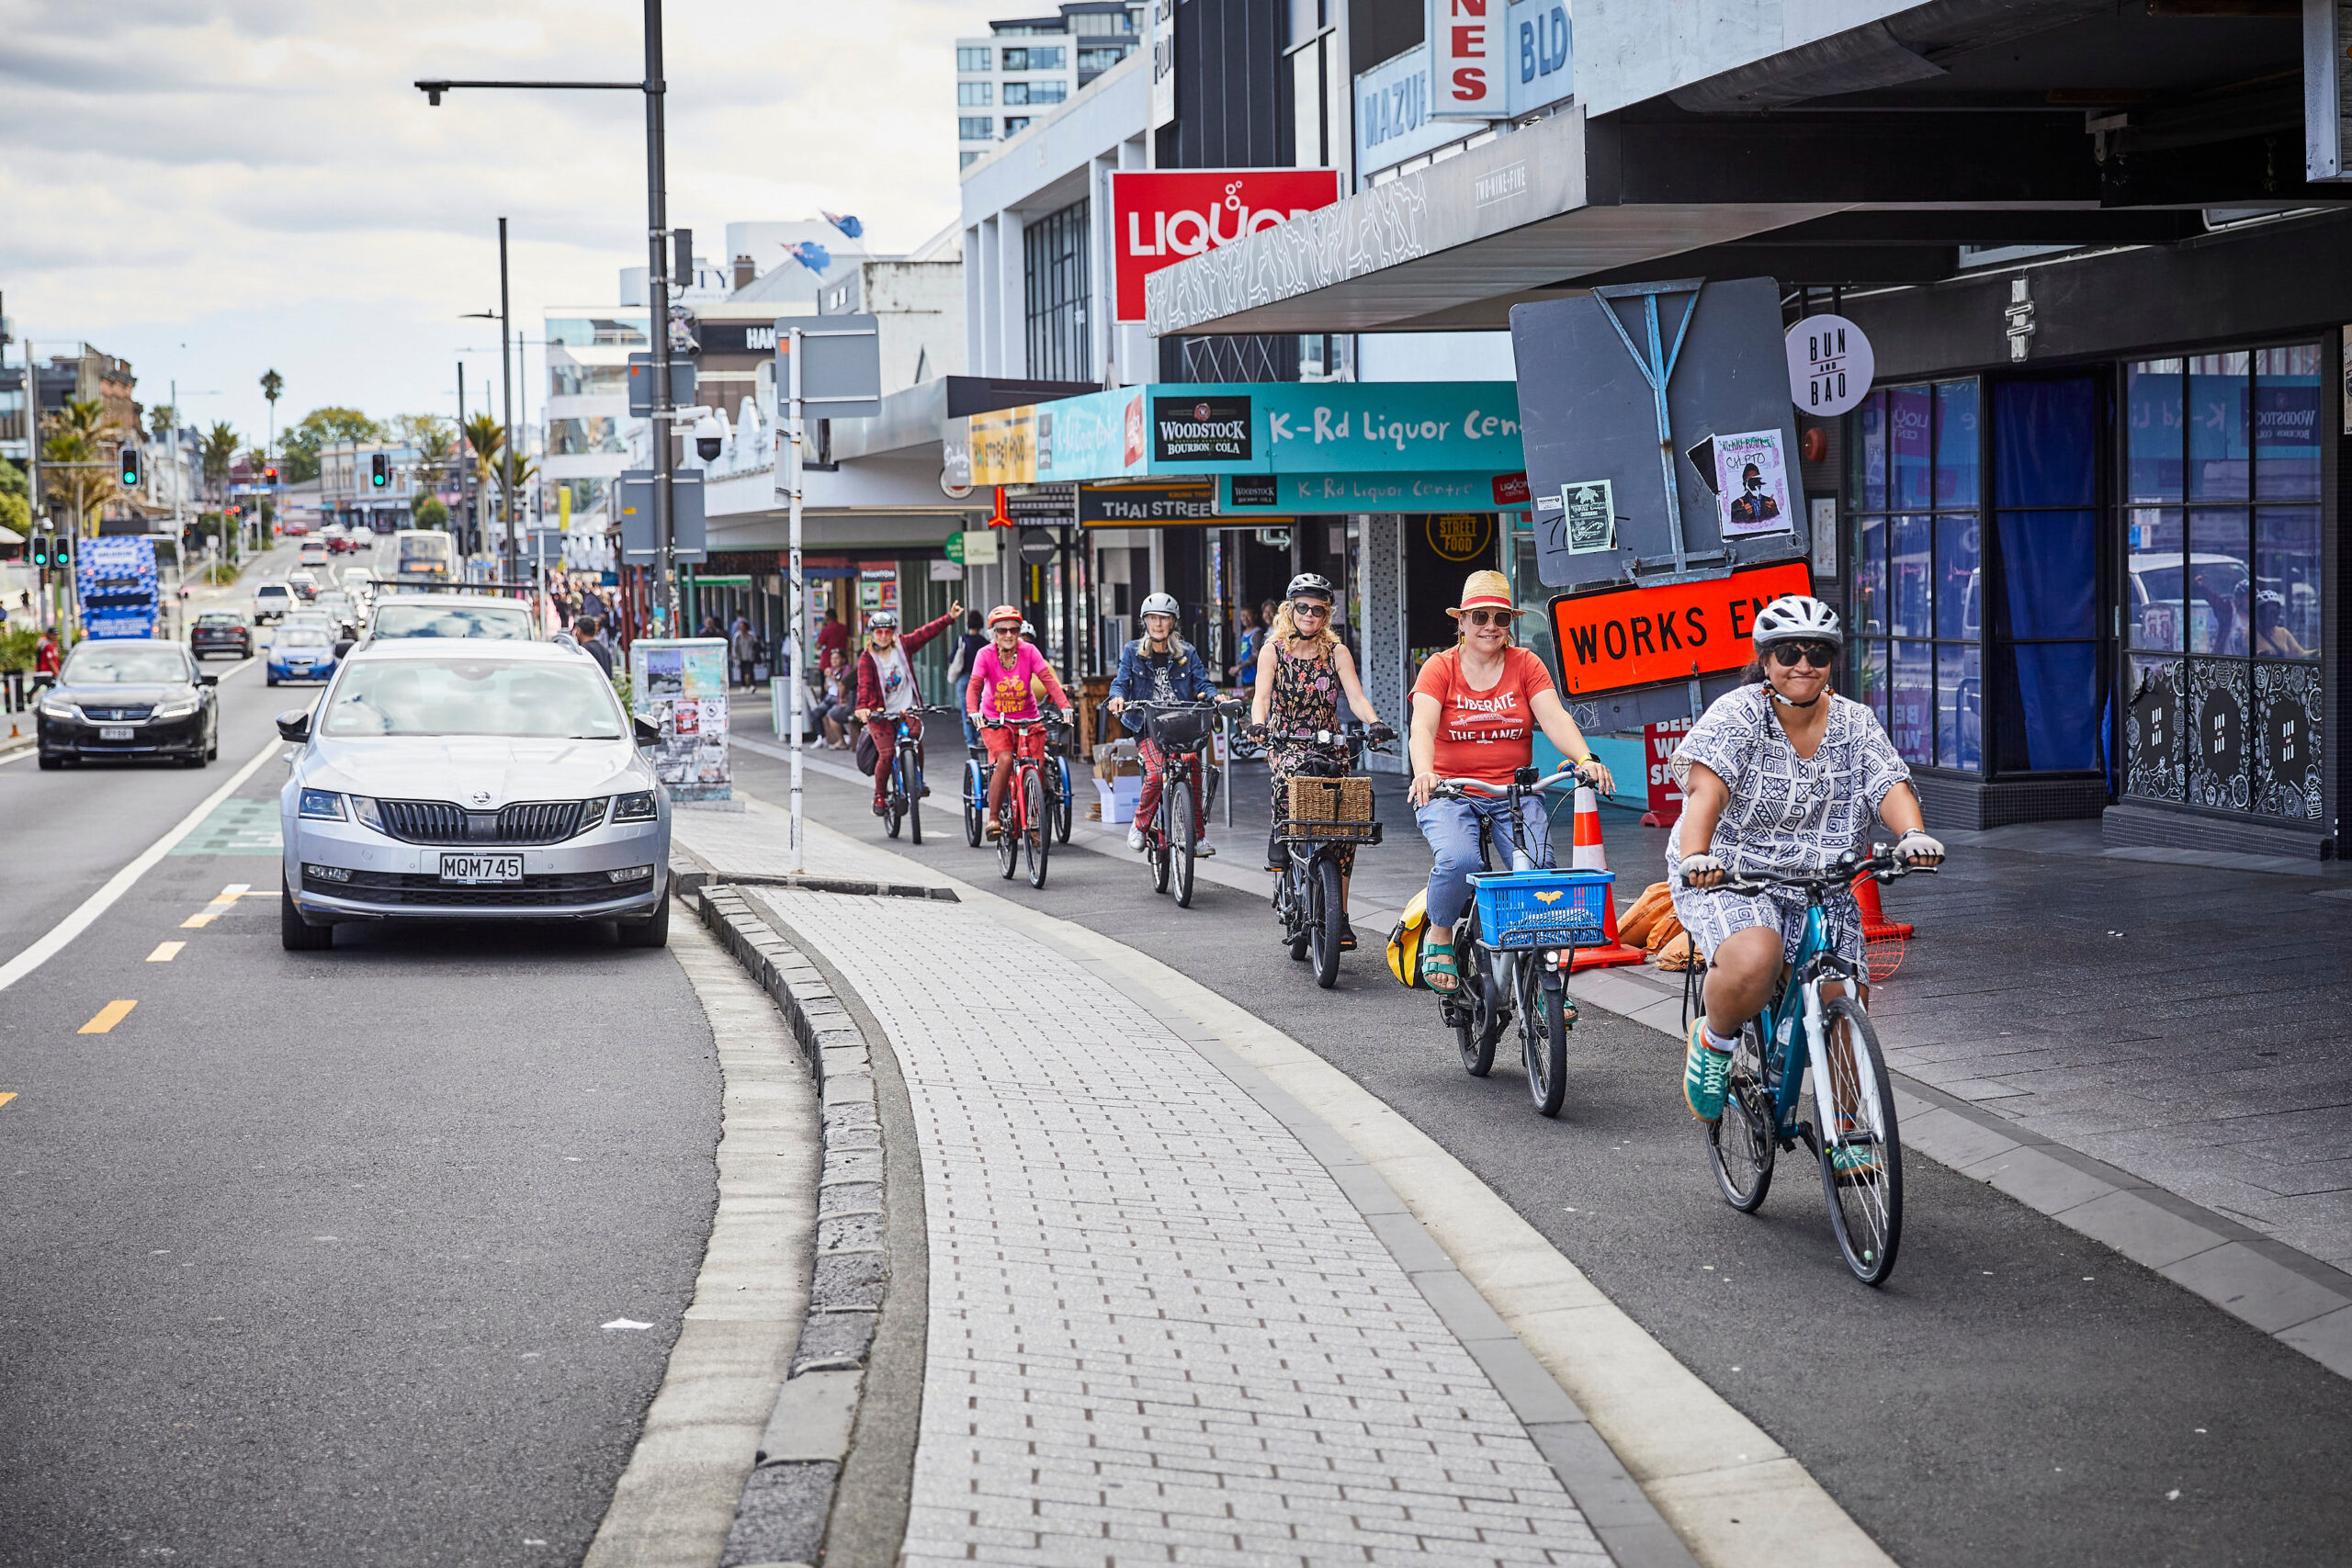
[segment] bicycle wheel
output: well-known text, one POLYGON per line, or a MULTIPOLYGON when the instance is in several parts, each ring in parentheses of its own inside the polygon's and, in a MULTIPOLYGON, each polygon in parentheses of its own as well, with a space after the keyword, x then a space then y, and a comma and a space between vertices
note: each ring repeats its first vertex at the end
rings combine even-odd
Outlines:
MULTIPOLYGON (((1019 774, 1017 769, 1007 793, 1007 811, 1000 819, 1000 830, 996 843, 1001 877, 1009 880, 1013 876, 1020 864, 1021 837, 1018 817, 1021 807, 1019 774)), ((1009 760, 1003 766, 1014 766, 1009 760)))
POLYGON ((1727 1072, 1725 1099, 1720 1119, 1707 1130, 1710 1162, 1722 1197, 1741 1213, 1755 1213, 1766 1199, 1772 1179, 1778 1146, 1778 1111, 1763 1072, 1760 1030, 1752 1020, 1744 1029, 1727 1072))
POLYGON ((1196 826, 1193 815, 1193 788, 1189 778, 1170 778, 1164 796, 1168 814, 1169 849, 1172 891, 1179 908, 1191 908, 1194 890, 1196 826))
POLYGON ((1819 1143, 1821 1166, 1831 1225, 1846 1261, 1858 1279, 1868 1285, 1881 1285, 1891 1274, 1899 1247, 1902 1214, 1901 1152, 1890 1078, 1873 1029, 1861 1007, 1850 997, 1827 998, 1824 1013, 1830 1035, 1826 1055, 1833 1081, 1826 1094, 1815 1085, 1815 1112, 1825 1125, 1819 1143), (1842 1126, 1841 1109, 1850 1111, 1851 1126, 1842 1126))
POLYGON ((1453 952, 1459 978, 1453 1014, 1458 1050, 1464 1067, 1473 1076, 1483 1077, 1490 1073, 1500 1026, 1492 1024, 1493 1010, 1487 995, 1493 980, 1493 955, 1480 945, 1475 908, 1457 927, 1453 952))
POLYGON ((1285 847, 1283 852, 1283 868, 1278 874, 1278 912, 1284 924, 1284 942, 1293 962, 1305 962, 1309 949, 1309 927, 1306 874, 1302 862, 1285 847))
POLYGON ((889 775, 884 795, 884 818, 887 837, 896 840, 899 835, 907 799, 906 780, 903 766, 903 757, 894 754, 888 762, 889 775))
POLYGON ((977 848, 982 844, 985 820, 986 787, 980 766, 977 761, 967 761, 964 777, 963 816, 968 846, 977 848))
POLYGON ((1337 862, 1327 856, 1312 861, 1308 866, 1306 923, 1316 983, 1323 989, 1334 988, 1340 964, 1343 910, 1340 881, 1337 862))
POLYGON ((1057 843, 1068 844, 1072 826, 1072 787, 1067 757, 1057 757, 1058 783, 1054 812, 1055 834, 1057 843))
POLYGON ((905 755, 901 777, 908 784, 906 795, 906 816, 910 844, 919 846, 923 842, 920 802, 923 786, 919 760, 910 749, 905 755))
POLYGON ((1519 1030, 1529 1091, 1535 1108, 1546 1118, 1556 1118, 1565 1100, 1567 1025, 1564 987, 1546 987, 1539 964, 1531 956, 1521 964, 1519 1030))
POLYGON ((1028 880, 1033 888, 1043 889, 1046 880, 1049 850, 1053 841, 1051 809, 1042 766, 1024 770, 1023 780, 1025 795, 1023 845, 1028 863, 1028 880))

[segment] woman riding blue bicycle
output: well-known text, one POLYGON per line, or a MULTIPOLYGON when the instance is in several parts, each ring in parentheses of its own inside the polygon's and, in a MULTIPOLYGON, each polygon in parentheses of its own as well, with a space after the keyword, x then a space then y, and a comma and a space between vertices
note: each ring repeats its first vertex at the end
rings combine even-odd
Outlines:
MULTIPOLYGON (((1216 687, 1199 653, 1177 635, 1178 602, 1167 592, 1156 592, 1146 597, 1140 609, 1146 635, 1127 644, 1121 654, 1118 669, 1108 689, 1110 711, 1118 715, 1129 703, 1174 704, 1197 702, 1216 695, 1216 687)), ((1144 771, 1137 807, 1127 836, 1129 849, 1140 851, 1146 846, 1141 825, 1151 820, 1161 793, 1166 758, 1148 728, 1138 735, 1137 750, 1144 771)), ((1215 853, 1206 840, 1204 802, 1193 800, 1196 839, 1193 852, 1204 858, 1215 853)))
MULTIPOLYGON (((1727 873, 1819 873, 1852 848, 1874 814, 1900 836, 1894 855, 1907 865, 1934 866, 1943 859, 1943 845, 1928 834, 1905 764, 1870 708, 1832 693, 1828 678, 1845 642, 1837 613, 1816 598, 1792 594, 1771 602, 1757 616, 1748 682, 1715 701, 1679 742, 1668 763, 1687 799, 1667 851, 1668 879, 1676 915, 1708 961, 1703 1016, 1691 1025, 1687 1043, 1685 1094, 1694 1116, 1711 1123, 1721 1118, 1727 1070, 1743 1026, 1770 1000, 1804 933, 1806 905, 1804 895, 1775 887, 1749 897, 1723 887, 1727 873)), ((1860 965, 1865 953, 1859 910, 1848 896, 1832 911, 1831 942, 1839 955, 1860 965)))
MULTIPOLYGON (((1410 756, 1414 777, 1408 796, 1434 858, 1424 906, 1430 926, 1422 946, 1422 982, 1434 992, 1453 993, 1461 984, 1453 948, 1453 928, 1469 904, 1471 874, 1486 870, 1478 837, 1481 818, 1493 822, 1508 840, 1507 805, 1499 799, 1431 798, 1442 779, 1462 776, 1501 787, 1532 763, 1535 727, 1564 753, 1564 766, 1607 793, 1614 788, 1609 770, 1591 755, 1584 736, 1561 701, 1541 657, 1512 645, 1511 626, 1519 612, 1506 577, 1497 570, 1472 572, 1464 583, 1460 604, 1448 610, 1461 628, 1459 645, 1431 657, 1419 673, 1411 695, 1410 756)), ((1554 864, 1544 811, 1538 798, 1521 803, 1528 844, 1538 867, 1554 864)))

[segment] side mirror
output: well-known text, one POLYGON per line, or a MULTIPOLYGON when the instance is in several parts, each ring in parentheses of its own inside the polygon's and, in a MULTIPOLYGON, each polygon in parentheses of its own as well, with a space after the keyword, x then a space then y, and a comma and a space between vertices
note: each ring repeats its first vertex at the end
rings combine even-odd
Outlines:
POLYGON ((356 644, 354 639, 345 638, 337 641, 334 646, 334 656, 338 660, 347 656, 356 644))
POLYGON ((282 739, 290 742, 300 743, 307 741, 311 734, 311 715, 309 709, 296 709, 282 713, 276 718, 276 726, 282 739))
POLYGON ((219 676, 214 673, 202 673, 198 676, 198 682, 199 685, 207 687, 216 687, 219 683, 219 676))
POLYGON ((657 724, 641 716, 638 716, 633 719, 635 739, 639 748, 657 744, 661 739, 661 729, 657 724))

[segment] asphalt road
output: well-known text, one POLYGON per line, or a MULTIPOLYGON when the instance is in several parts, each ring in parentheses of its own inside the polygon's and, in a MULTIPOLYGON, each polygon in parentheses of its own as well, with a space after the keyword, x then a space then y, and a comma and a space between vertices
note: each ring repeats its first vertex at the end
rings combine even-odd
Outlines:
MULTIPOLYGON (((1979 1568, 1979 1564, 2303 1564, 2342 1561, 2352 1532, 2352 1386, 2198 1298, 2000 1194, 1917 1156, 1906 1164, 1905 1236, 1895 1277, 1880 1292, 1857 1284, 1835 1251, 1814 1166, 1787 1156, 1762 1213, 1741 1216, 1715 1198, 1700 1135, 1680 1100, 1679 1048, 1657 1032, 1589 1010, 1571 1039, 1569 1103, 1556 1123, 1532 1110, 1508 1040, 1492 1077, 1467 1077, 1429 998, 1401 991, 1386 974, 1371 931, 1328 994, 1288 960, 1264 899, 1203 881, 1190 911, 1151 893, 1143 865, 1071 847, 1056 853, 1046 890, 996 878, 994 855, 965 846, 951 784, 935 794, 924 847, 888 847, 1148 952, 1293 1034, 1413 1121, 1488 1183, 1683 1362, 1787 1447, 1905 1568, 1979 1568)), ((883 840, 865 785, 810 773, 807 798, 812 816, 854 836, 883 840)), ((784 804, 786 764, 738 750, 738 786, 784 804)), ((1388 860, 1422 853, 1408 822, 1377 855, 1388 860)), ((1217 834, 1229 857, 1247 859, 1246 836, 1217 834)))
MULTIPOLYGON (((621 950, 597 927, 356 931, 324 953, 285 953, 277 937, 275 799, 285 774, 274 760, 73 943, 0 997, 0 1565, 577 1562, 609 1501, 690 1297, 714 1205, 718 1077, 708 1028, 683 972, 666 953, 621 950), (240 883, 254 892, 200 928, 182 924, 240 883)), ((249 672, 226 683, 222 761, 206 771, 0 768, 0 958, 12 955, 253 756, 284 699, 249 672)))

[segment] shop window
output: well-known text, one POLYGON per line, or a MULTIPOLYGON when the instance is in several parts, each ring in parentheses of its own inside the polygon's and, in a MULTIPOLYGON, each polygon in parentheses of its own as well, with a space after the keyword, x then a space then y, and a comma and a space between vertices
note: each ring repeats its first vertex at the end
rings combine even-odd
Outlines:
POLYGON ((1850 418, 1847 504, 1853 525, 1849 613, 1854 633, 1850 676, 1857 698, 1873 709, 1901 753, 1910 761, 1978 773, 1984 767, 1982 717, 1984 587, 1979 506, 1981 451, 1979 383, 1962 379, 1891 388, 1872 394, 1850 418))
POLYGON ((2124 547, 2127 630, 2124 795, 2308 822, 2321 816, 2319 646, 2324 588, 2320 558, 2320 349, 2305 344, 2136 363, 2126 367, 2128 498, 2118 521, 2124 547))

